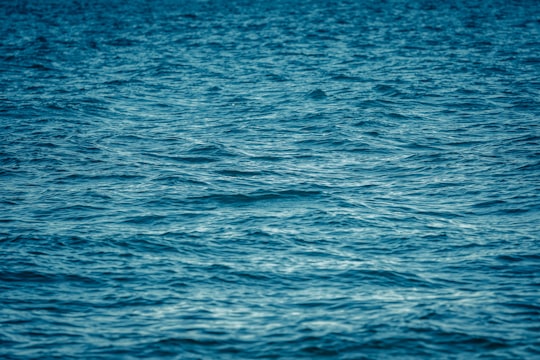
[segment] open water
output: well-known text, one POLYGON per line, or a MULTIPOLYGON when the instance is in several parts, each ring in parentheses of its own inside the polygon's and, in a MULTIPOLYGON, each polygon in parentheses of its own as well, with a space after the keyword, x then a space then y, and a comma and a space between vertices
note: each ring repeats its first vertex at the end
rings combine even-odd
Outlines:
POLYGON ((123 359, 150 358, 207 359, 389 359, 531 359, 540 357, 540 1, 319 0, 232 1, 1 0, 0 11, 0 358, 123 359))

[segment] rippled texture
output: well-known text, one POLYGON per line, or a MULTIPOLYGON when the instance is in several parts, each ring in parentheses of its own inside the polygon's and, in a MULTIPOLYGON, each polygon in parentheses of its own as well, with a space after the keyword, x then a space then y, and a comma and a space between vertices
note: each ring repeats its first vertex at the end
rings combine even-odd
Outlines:
POLYGON ((192 359, 317 358, 361 359, 406 358, 540 358, 540 132, 540 3, 536 1, 272 1, 27 1, 0 3, 0 358, 171 358, 192 359))

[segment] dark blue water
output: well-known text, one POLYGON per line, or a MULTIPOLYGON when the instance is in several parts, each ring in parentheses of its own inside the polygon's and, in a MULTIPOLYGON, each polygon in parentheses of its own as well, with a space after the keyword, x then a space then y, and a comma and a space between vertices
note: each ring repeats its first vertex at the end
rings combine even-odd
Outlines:
POLYGON ((239 1, 1 0, 0 6, 0 359, 48 358, 308 359, 433 359, 540 359, 540 3, 536 1, 379 1, 239 1))

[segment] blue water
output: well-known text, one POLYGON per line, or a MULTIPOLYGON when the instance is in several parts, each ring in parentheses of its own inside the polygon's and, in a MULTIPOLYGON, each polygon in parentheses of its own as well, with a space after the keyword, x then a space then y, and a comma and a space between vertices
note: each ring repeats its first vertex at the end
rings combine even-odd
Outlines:
POLYGON ((0 358, 123 359, 152 358, 203 359, 389 359, 540 359, 540 1, 321 0, 233 1, 7 0, 0 1, 0 358))

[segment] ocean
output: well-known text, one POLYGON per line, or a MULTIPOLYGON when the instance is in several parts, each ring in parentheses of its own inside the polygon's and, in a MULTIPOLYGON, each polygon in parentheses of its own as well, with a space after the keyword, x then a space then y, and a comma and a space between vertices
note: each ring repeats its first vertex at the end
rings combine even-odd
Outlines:
POLYGON ((540 2, 521 0, 277 0, 273 1, 215 0, 2 0, 0 8, 0 359, 540 359, 540 2))

